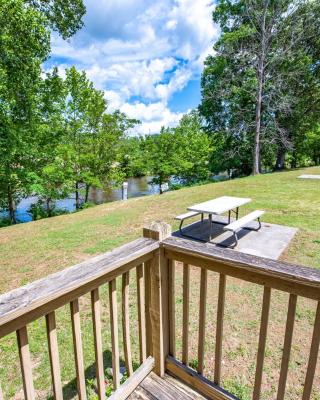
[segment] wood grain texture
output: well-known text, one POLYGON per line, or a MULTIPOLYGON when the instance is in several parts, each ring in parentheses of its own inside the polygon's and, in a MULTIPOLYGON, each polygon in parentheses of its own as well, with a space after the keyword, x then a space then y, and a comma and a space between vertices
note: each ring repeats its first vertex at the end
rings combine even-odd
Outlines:
POLYGON ((318 357, 319 352, 320 336, 320 302, 318 302, 315 320, 313 333, 311 345, 309 358, 306 377, 304 387, 303 395, 301 400, 309 400, 311 396, 313 383, 315 374, 318 357))
POLYGON ((239 400, 239 399, 207 379, 200 375, 195 371, 169 356, 167 358, 166 367, 169 372, 173 375, 177 377, 197 391, 205 396, 209 399, 214 400, 239 400))
POLYGON ((95 355, 96 375, 97 383, 97 390, 99 399, 101 400, 105 398, 105 378, 104 374, 103 351, 102 339, 101 322, 101 305, 99 295, 99 289, 96 289, 91 292, 91 303, 93 326, 94 343, 95 355))
POLYGON ((200 290, 199 316, 199 323, 198 346, 198 362, 197 371, 199 374, 203 374, 204 366, 205 339, 206 317, 207 290, 207 269, 201 267, 200 290))
POLYGON ((283 353, 281 365, 277 396, 277 400, 283 400, 285 395, 285 391, 288 372, 290 357, 292 341, 295 318, 297 300, 297 296, 291 294, 289 298, 286 327, 285 332, 285 336, 283 349, 283 353))
POLYGON ((127 373, 129 377, 133 374, 132 360, 131 349, 130 328, 129 307, 129 271, 122 275, 122 320, 123 340, 124 352, 125 362, 127 373))
POLYGON ((52 312, 46 315, 46 327, 48 344, 49 352, 49 356, 51 369, 52 383, 53 391, 55 400, 62 400, 63 396, 61 378, 59 355, 57 336, 56 327, 55 314, 56 313, 52 312))
POLYGON ((111 331, 112 353, 112 363, 113 379, 113 383, 114 391, 118 389, 120 385, 120 374, 119 351, 118 325, 117 297, 116 279, 109 282, 109 291, 110 313, 110 325, 111 331))
POLYGON ((168 261, 169 265, 169 270, 168 272, 169 276, 168 283, 168 297, 169 305, 168 303, 169 311, 169 354, 174 357, 176 356, 176 327, 175 318, 176 320, 175 311, 175 261, 168 261))
POLYGON ((260 327, 259 342, 258 347, 256 368, 254 388, 252 400, 259 400, 260 398, 262 380, 264 360, 265 356, 265 350, 266 344, 269 316, 271 293, 271 288, 267 287, 264 287, 261 320, 260 327))
POLYGON ((80 320, 79 303, 78 298, 70 303, 71 317, 72 326, 73 340, 74 351, 76 372, 77 384, 77 388, 79 400, 86 400, 86 393, 85 376, 83 356, 82 342, 80 320))
POLYGON ((315 269, 295 265, 278 261, 242 253, 229 249, 222 249, 207 243, 201 243, 176 237, 170 237, 162 242, 161 246, 165 248, 165 256, 171 259, 199 267, 204 267, 209 270, 265 286, 266 285, 273 288, 312 299, 320 300, 320 271, 315 269))
POLYGON ((127 379, 125 383, 121 385, 118 389, 108 400, 123 400, 127 399, 130 395, 136 388, 148 375, 153 370, 155 363, 154 357, 148 357, 148 358, 132 375, 132 376, 127 379))
MULTIPOLYGON (((165 360, 169 350, 169 307, 168 294, 169 260, 164 255, 164 249, 160 249, 153 252, 153 257, 150 261, 150 264, 145 264, 145 274, 147 314, 147 344, 148 352, 155 358, 155 373, 163 377, 165 370, 165 360)), ((143 234, 145 238, 150 238, 161 241, 171 234, 171 227, 167 223, 156 222, 151 224, 143 229, 143 234)))
POLYGON ((189 319, 190 297, 190 267, 188 264, 184 264, 183 267, 183 312, 182 335, 182 362, 186 365, 188 365, 189 345, 189 319))
POLYGON ((145 296, 144 273, 144 265, 142 264, 137 266, 136 270, 137 290, 138 315, 139 340, 139 344, 140 362, 142 364, 146 359, 146 324, 145 311, 146 313, 145 306, 145 296))
POLYGON ((159 248, 159 243, 147 238, 141 238, 129 243, 114 250, 93 258, 89 260, 51 275, 45 278, 6 293, 0 296, 0 338, 26 325, 32 321, 49 313, 98 287, 105 282, 113 279, 121 274, 153 257, 153 251, 159 248))
POLYGON ((17 339, 19 352, 21 369, 22 375, 24 394, 26 400, 35 400, 35 395, 33 382, 32 369, 32 365, 29 348, 27 329, 25 326, 17 331, 17 339))
POLYGON ((217 314, 216 335, 215 358, 214 380, 215 384, 220 385, 221 377, 222 353, 223 332, 224 316, 225 299, 226 281, 226 277, 224 274, 220 274, 219 281, 219 286, 218 303, 217 314))

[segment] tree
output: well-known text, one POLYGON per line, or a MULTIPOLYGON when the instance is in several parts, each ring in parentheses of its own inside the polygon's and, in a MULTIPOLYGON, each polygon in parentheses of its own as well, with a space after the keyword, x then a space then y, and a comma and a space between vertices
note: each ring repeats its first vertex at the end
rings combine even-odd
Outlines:
POLYGON ((174 128, 174 132, 179 148, 179 152, 183 161, 179 166, 178 171, 179 176, 185 183, 192 183, 207 179, 210 171, 209 164, 210 155, 213 150, 211 142, 208 135, 204 131, 202 128, 202 119, 197 111, 193 111, 184 115, 176 128, 174 128))
POLYGON ((255 175, 261 171, 262 157, 270 160, 270 154, 279 151, 279 160, 285 151, 293 148, 292 135, 288 122, 294 113, 298 112, 300 99, 308 95, 303 89, 310 78, 310 73, 317 65, 319 58, 313 56, 318 52, 311 50, 310 41, 319 47, 314 38, 319 36, 319 19, 316 14, 320 4, 311 0, 302 0, 297 2, 286 0, 236 0, 220 0, 213 14, 213 20, 220 24, 222 35, 214 47, 216 54, 207 58, 202 79, 202 102, 200 110, 207 120, 209 129, 249 143, 252 150, 252 171, 255 175))
POLYGON ((207 135, 201 128, 201 120, 199 114, 195 111, 182 117, 179 125, 175 128, 162 128, 160 134, 147 136, 144 143, 142 141, 142 151, 144 152, 149 172, 153 177, 153 183, 158 185, 160 194, 163 194, 163 184, 168 182, 173 175, 187 183, 191 183, 208 178, 209 172, 209 162, 210 154, 212 150, 210 141, 207 135))
POLYGON ((25 7, 23 0, 0 0, 0 100, 0 192, 1 206, 8 209, 11 222, 15 224, 15 204, 24 193, 28 177, 28 167, 35 157, 35 138, 33 132, 35 122, 37 93, 39 88, 40 82, 41 65, 48 55, 50 42, 49 34, 46 29, 46 22, 44 16, 36 9, 25 7))
POLYGON ((83 25, 82 17, 84 16, 86 9, 82 0, 25 0, 25 3, 42 13, 46 18, 48 27, 58 32, 65 39, 69 38, 75 34, 83 25))

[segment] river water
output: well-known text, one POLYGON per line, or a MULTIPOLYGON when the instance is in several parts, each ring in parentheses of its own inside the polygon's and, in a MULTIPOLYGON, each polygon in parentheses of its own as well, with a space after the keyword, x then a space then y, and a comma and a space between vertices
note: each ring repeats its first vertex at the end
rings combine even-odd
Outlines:
MULTIPOLYGON (((127 180, 128 184, 128 198, 140 197, 159 193, 159 189, 157 185, 151 185, 150 182, 153 177, 139 177, 135 178, 130 178, 127 180)), ((122 196, 122 189, 110 189, 106 191, 95 188, 91 188, 89 194, 89 201, 95 204, 100 204, 114 201, 121 200, 122 196)), ((16 211, 16 217, 18 222, 28 222, 32 221, 32 216, 28 211, 31 205, 37 203, 39 197, 35 196, 30 196, 23 199, 18 203, 16 211)), ((74 194, 69 197, 61 200, 56 201, 56 208, 71 212, 75 211, 75 196, 74 194)), ((223 180, 227 178, 226 174, 221 174, 212 177, 213 181, 223 180)), ((0 218, 8 217, 8 213, 5 211, 0 211, 0 218)))

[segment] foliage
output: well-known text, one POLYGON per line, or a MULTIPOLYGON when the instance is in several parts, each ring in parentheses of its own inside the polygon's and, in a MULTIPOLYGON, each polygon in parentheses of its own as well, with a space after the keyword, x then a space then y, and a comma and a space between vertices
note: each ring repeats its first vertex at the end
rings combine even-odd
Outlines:
POLYGON ((202 99, 200 110, 207 123, 207 129, 212 132, 220 154, 225 161, 221 166, 229 168, 240 168, 243 173, 248 173, 248 164, 254 174, 275 164, 276 168, 284 168, 285 152, 295 152, 307 130, 312 130, 319 117, 319 51, 320 47, 319 34, 319 3, 307 0, 296 2, 287 0, 269 1, 220 0, 213 14, 213 21, 219 23, 222 33, 214 48, 215 53, 206 59, 202 80, 202 99))
POLYGON ((159 135, 148 136, 142 146, 148 166, 149 172, 153 177, 152 183, 159 185, 160 194, 163 192, 162 187, 173 176, 180 178, 186 183, 190 183, 207 178, 209 173, 209 157, 211 150, 211 146, 209 138, 201 128, 201 121, 198 113, 194 111, 184 116, 176 128, 162 128, 159 135))

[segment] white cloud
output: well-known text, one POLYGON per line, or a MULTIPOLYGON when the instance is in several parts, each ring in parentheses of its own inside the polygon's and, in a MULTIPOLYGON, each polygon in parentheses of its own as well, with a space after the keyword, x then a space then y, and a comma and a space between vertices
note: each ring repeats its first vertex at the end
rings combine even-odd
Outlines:
POLYGON ((183 90, 190 80, 199 78, 203 67, 203 62, 218 34, 217 28, 212 23, 213 2, 209 0, 85 0, 87 11, 85 19, 85 27, 68 42, 54 36, 52 46, 53 60, 47 65, 57 64, 63 67, 73 65, 80 69, 84 69, 97 88, 104 90, 111 109, 119 108, 130 116, 143 120, 142 131, 156 132, 163 125, 174 125, 181 118, 181 113, 171 112, 167 103, 177 91, 183 90))

